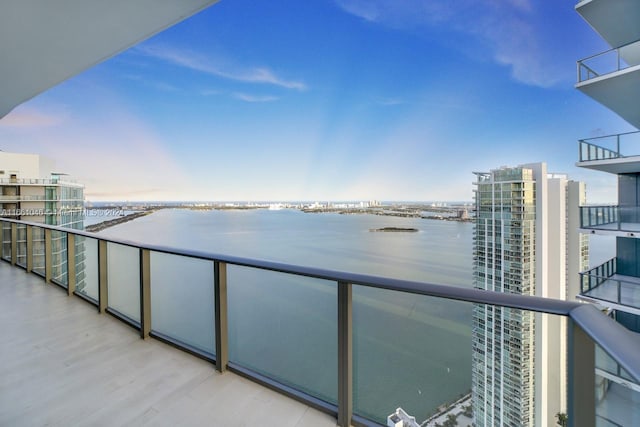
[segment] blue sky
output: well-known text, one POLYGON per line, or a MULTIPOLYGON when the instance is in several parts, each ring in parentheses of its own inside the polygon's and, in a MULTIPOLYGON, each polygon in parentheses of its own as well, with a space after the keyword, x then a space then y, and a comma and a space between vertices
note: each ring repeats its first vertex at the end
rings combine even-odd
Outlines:
POLYGON ((576 60, 609 49, 575 12, 571 1, 504 0, 500 1, 456 0, 330 0, 257 2, 246 0, 222 0, 218 4, 129 50, 53 88, 21 106, 0 121, 0 150, 45 154, 55 159, 59 168, 85 183, 88 200, 472 200, 472 171, 545 160, 552 171, 569 173, 572 178, 587 181, 588 201, 615 201, 615 176, 577 169, 577 139, 633 130, 624 121, 574 89, 576 60))

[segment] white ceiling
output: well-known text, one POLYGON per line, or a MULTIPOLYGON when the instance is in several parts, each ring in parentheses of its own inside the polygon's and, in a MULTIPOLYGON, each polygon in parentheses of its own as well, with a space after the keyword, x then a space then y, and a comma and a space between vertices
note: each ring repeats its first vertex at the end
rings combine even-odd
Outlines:
POLYGON ((181 21, 218 1, 214 0, 3 0, 0 4, 0 119, 17 106, 53 86, 181 21))
POLYGON ((636 0, 584 0, 576 5, 576 10, 611 47, 615 48, 640 39, 640 1, 636 0))
POLYGON ((640 128, 640 109, 638 103, 640 99, 640 65, 636 65, 628 68, 578 83, 576 87, 581 91, 611 110, 636 128, 640 128))

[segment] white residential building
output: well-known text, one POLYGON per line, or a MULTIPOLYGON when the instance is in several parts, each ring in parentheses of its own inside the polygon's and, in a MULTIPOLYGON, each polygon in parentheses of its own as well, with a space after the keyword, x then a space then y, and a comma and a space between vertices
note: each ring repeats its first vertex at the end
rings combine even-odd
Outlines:
MULTIPOLYGON (((578 273, 588 262, 586 237, 578 234, 579 204, 584 198, 584 184, 567 180, 566 175, 548 174, 545 162, 514 167, 505 167, 486 173, 477 173, 475 242, 474 247, 474 287, 487 290, 568 300, 579 287, 578 273)), ((554 426, 555 414, 566 411, 566 339, 564 319, 547 315, 543 316, 522 310, 476 305, 474 309, 472 340, 472 401, 475 426, 554 426)))
MULTIPOLYGON (((82 230, 84 218, 84 206, 83 185, 70 181, 64 174, 55 172, 53 160, 34 154, 0 152, 0 216, 15 219, 82 230)), ((52 262, 53 280, 62 283, 66 283, 67 268, 66 261, 67 242, 61 233, 52 233, 52 262)), ((36 228, 34 231, 33 242, 36 254, 33 258, 34 271, 44 273, 45 257, 44 248, 44 231, 36 228)), ((26 227, 21 226, 17 228, 18 242, 17 265, 26 265, 26 227)), ((79 286, 82 286, 83 262, 83 251, 81 247, 77 247, 75 252, 76 256, 76 272, 79 277, 79 286)), ((3 243, 2 255, 7 256, 10 251, 10 228, 5 224, 2 239, 3 243)), ((76 245, 81 245, 80 240, 76 245)))

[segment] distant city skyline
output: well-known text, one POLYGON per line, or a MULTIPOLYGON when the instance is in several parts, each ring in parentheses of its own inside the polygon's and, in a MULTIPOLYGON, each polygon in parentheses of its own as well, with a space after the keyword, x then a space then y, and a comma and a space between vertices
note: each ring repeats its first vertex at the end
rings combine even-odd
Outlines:
POLYGON ((263 3, 238 0, 219 3, 199 14, 21 105, 0 121, 0 150, 41 154, 54 158, 58 167, 86 185, 87 200, 298 201, 374 200, 397 201, 471 201, 472 171, 486 171, 497 165, 547 161, 550 171, 566 173, 588 183, 588 202, 616 201, 615 177, 577 168, 577 139, 628 131, 631 126, 575 90, 575 60, 609 49, 574 11, 574 4, 514 0, 496 3, 431 1, 351 0, 263 3))

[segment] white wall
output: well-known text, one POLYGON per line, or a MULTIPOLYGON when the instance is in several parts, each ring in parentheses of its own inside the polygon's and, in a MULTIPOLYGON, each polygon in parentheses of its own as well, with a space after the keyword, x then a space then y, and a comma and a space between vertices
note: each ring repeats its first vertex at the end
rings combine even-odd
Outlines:
POLYGON ((16 174, 18 179, 39 178, 49 178, 54 166, 54 161, 48 158, 34 154, 12 153, 0 152, 0 170, 5 172, 0 175, 0 179, 9 179, 12 174, 16 174))

